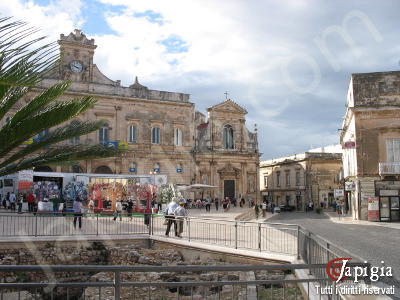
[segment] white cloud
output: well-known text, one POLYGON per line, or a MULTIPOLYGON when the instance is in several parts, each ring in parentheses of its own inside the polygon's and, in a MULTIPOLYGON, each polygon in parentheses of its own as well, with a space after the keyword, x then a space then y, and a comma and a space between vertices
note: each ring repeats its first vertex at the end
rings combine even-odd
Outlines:
POLYGON ((34 3, 34 1, 28 1, 26 2, 19 0, 13 1, 4 1, 0 2, 0 11, 2 16, 12 16, 16 20, 22 20, 29 23, 30 25, 42 29, 37 35, 42 36, 46 34, 49 38, 47 42, 54 41, 58 39, 61 33, 71 31, 75 28, 81 26, 83 21, 80 17, 80 11, 82 4, 80 0, 60 0, 52 2, 47 6, 42 6, 34 3))
MULTIPOLYGON (((343 107, 349 75, 353 72, 374 71, 398 68, 399 57, 396 53, 398 19, 395 14, 394 2, 376 4, 372 1, 360 1, 358 6, 365 11, 380 31, 384 33, 384 43, 375 43, 369 35, 359 34, 359 23, 352 27, 350 33, 355 36, 363 55, 358 58, 350 53, 347 45, 340 40, 331 39, 329 45, 341 67, 340 72, 334 72, 313 41, 327 27, 341 23, 343 18, 354 7, 346 2, 340 4, 305 0, 266 1, 262 0, 250 1, 234 0, 226 1, 204 0, 97 0, 107 7, 98 18, 103 19, 114 33, 98 33, 89 37, 95 39, 98 46, 94 60, 104 74, 114 80, 121 79, 123 85, 132 84, 135 75, 148 88, 191 93, 198 109, 202 110, 206 107, 224 99, 223 93, 228 90, 231 98, 248 110, 248 124, 258 123, 260 136, 262 140, 260 150, 268 154, 301 152, 308 149, 312 141, 330 144, 336 139, 336 129, 340 127, 340 119, 345 111, 343 107), (305 55, 315 62, 321 72, 321 82, 311 93, 300 95, 286 86, 282 79, 280 66, 287 58, 305 55), (187 51, 179 53, 166 51, 166 47, 160 41, 166 40, 172 36, 179 37, 187 44, 187 51), (152 23, 151 16, 142 15, 149 11, 162 16, 152 23), (122 5, 125 9, 113 9, 113 5, 122 5), (394 15, 390 18, 385 16, 389 13, 394 15)), ((90 6, 83 0, 59 0, 51 2, 49 6, 40 6, 31 1, 14 0, 0 2, 0 10, 3 15, 12 15, 38 26, 53 40, 58 40, 60 33, 67 34, 76 28, 85 24, 82 12, 90 6)), ((304 62, 290 65, 290 76, 297 84, 307 84, 313 80, 309 67, 304 62)))

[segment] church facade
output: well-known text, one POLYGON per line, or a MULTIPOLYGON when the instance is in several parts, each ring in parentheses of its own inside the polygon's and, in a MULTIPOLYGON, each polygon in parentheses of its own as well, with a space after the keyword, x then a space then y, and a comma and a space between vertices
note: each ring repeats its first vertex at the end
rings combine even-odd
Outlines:
MULTIPOLYGON (((139 83, 137 77, 129 87, 122 86, 120 81, 107 78, 94 63, 95 41, 86 37, 79 29, 66 36, 61 33, 59 42, 61 55, 61 62, 58 68, 42 81, 32 93, 39 93, 63 79, 69 79, 73 82, 61 99, 91 95, 98 100, 94 107, 86 111, 71 122, 90 120, 104 120, 104 126, 98 131, 67 142, 72 143, 109 143, 127 150, 121 157, 83 161, 74 167, 64 166, 53 167, 45 166, 42 170, 64 172, 105 173, 139 175, 157 174, 165 177, 169 183, 186 185, 196 183, 203 183, 218 186, 210 195, 216 197, 235 197, 246 196, 256 199, 258 194, 258 167, 260 154, 258 150, 257 133, 249 131, 245 124, 246 110, 229 99, 209 108, 206 115, 196 111, 194 103, 190 102, 190 94, 153 90, 139 83)), ((32 94, 25 99, 27 103, 32 94)))

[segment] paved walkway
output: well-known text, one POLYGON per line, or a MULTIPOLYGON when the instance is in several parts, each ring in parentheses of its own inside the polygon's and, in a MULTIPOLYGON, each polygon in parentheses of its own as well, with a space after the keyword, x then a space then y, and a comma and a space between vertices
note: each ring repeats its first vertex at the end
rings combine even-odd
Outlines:
POLYGON ((218 212, 213 205, 211 209, 208 213, 205 209, 206 208, 197 209, 199 208, 194 208, 188 209, 188 212, 189 216, 194 217, 208 218, 208 217, 216 219, 219 219, 234 220, 236 216, 237 216, 248 211, 249 210, 248 206, 242 208, 239 206, 235 207, 231 207, 228 211, 225 212, 223 208, 219 207, 218 212))
POLYGON ((398 222, 392 222, 394 223, 386 222, 373 222, 362 220, 353 220, 352 216, 346 216, 344 217, 339 215, 335 212, 331 211, 324 211, 324 214, 333 222, 343 224, 366 225, 364 226, 377 226, 389 228, 394 229, 399 229, 400 231, 400 223, 398 222))

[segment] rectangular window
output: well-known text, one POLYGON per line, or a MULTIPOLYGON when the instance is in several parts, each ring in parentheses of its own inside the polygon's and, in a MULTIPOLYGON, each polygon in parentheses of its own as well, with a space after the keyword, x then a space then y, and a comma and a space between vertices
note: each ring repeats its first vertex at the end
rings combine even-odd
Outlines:
POLYGON ((109 140, 108 132, 108 128, 107 127, 103 127, 99 129, 99 142, 102 143, 107 143, 109 140))
POLYGON ((285 174, 285 176, 286 186, 290 186, 290 171, 286 171, 285 174))
POLYGON ((277 181, 276 179, 276 184, 279 188, 281 184, 280 180, 280 177, 281 173, 279 171, 276 173, 276 177, 277 181))
POLYGON ((264 176, 264 186, 267 187, 268 185, 268 176, 264 176))
POLYGON ((400 162, 400 139, 388 139, 386 140, 387 156, 387 162, 400 162))
POLYGON ((152 144, 160 144, 160 128, 156 127, 154 128, 152 128, 152 144))
POLYGON ((128 138, 129 143, 136 143, 136 127, 132 125, 130 126, 129 127, 129 140, 128 138))
POLYGON ((300 186, 300 171, 296 171, 296 186, 300 186))
POLYGON ((175 146, 182 146, 182 130, 178 128, 176 128, 174 134, 174 142, 175 146))

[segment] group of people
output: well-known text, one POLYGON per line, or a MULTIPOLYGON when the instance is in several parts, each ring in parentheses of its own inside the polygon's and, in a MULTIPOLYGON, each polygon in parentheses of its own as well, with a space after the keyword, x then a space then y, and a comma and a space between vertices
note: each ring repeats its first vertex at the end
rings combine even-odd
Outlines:
POLYGON ((167 226, 165 235, 168 237, 172 226, 174 226, 175 236, 180 237, 181 239, 183 230, 185 216, 186 218, 188 214, 186 208, 185 209, 186 201, 183 199, 178 200, 175 196, 170 203, 168 205, 165 211, 165 222, 167 226))
POLYGON ((0 202, 2 205, 4 209, 14 211, 18 210, 18 213, 22 213, 22 207, 24 202, 28 201, 28 208, 33 210, 29 211, 33 211, 35 203, 35 199, 33 194, 31 193, 28 194, 20 193, 17 198, 16 193, 12 192, 6 192, 8 193, 4 196, 0 194, 0 202))
MULTIPOLYGON (((203 199, 191 200, 193 199, 188 199, 185 205, 185 208, 196 208, 200 209, 205 208, 206 211, 210 212, 213 205, 214 205, 216 211, 218 211, 221 206, 225 210, 223 211, 228 211, 231 207, 235 207, 239 204, 240 207, 244 207, 246 202, 244 198, 245 197, 233 198, 225 197, 225 198, 221 200, 218 198, 216 198, 207 197, 203 199)), ((253 200, 250 196, 248 199, 249 206, 250 208, 254 206, 254 204, 253 200)))

